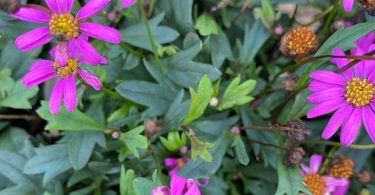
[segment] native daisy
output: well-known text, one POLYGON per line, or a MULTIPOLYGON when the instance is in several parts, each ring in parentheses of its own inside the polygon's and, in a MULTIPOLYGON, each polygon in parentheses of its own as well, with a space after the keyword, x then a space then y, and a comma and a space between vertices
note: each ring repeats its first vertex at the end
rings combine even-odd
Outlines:
POLYGON ((170 176, 172 176, 176 174, 180 169, 182 167, 189 161, 189 159, 185 157, 180 157, 182 158, 166 158, 164 162, 165 166, 172 168, 173 169, 168 172, 170 176))
POLYGON ((157 187, 152 190, 152 195, 201 195, 199 188, 195 180, 191 179, 186 179, 177 175, 173 175, 171 179, 170 190, 169 188, 165 186, 161 186, 157 187))
POLYGON ((79 39, 80 35, 85 35, 94 38, 106 41, 110 43, 119 44, 121 40, 119 31, 113 28, 90 22, 85 22, 85 20, 93 16, 107 5, 111 0, 92 0, 82 7, 74 17, 70 12, 74 3, 74 0, 45 0, 46 4, 48 5, 49 9, 39 6, 23 6, 16 12, 11 15, 12 17, 30 22, 39 23, 45 23, 49 26, 40 27, 30 31, 18 37, 15 42, 16 46, 22 51, 29 51, 50 42, 55 37, 68 41, 69 43, 77 46, 82 56, 89 56, 90 64, 95 65, 103 62, 103 58, 98 53, 90 44, 81 44, 79 39))
POLYGON ((100 80, 95 76, 88 71, 84 69, 79 67, 79 63, 83 62, 79 59, 71 57, 74 56, 78 56, 72 51, 66 51, 67 46, 63 44, 59 44, 51 53, 55 55, 55 61, 45 60, 40 60, 35 62, 31 67, 28 73, 24 76, 22 81, 25 86, 29 88, 42 83, 53 78, 58 78, 53 88, 50 98, 49 104, 50 112, 55 115, 58 114, 59 110, 62 101, 63 99, 66 108, 68 112, 72 112, 76 106, 76 78, 79 76, 84 81, 91 86, 96 90, 100 90, 101 86, 100 80))
POLYGON ((347 186, 348 180, 344 179, 337 179, 333 177, 319 175, 319 171, 323 158, 321 155, 315 154, 311 156, 310 161, 310 166, 308 167, 304 165, 301 165, 301 172, 305 186, 311 191, 313 195, 323 195, 327 193, 330 193, 335 191, 337 187, 343 186, 347 186))
MULTIPOLYGON (((374 65, 372 61, 366 60, 355 65, 353 69, 346 70, 341 74, 324 70, 315 71, 309 75, 312 79, 308 89, 314 92, 308 98, 308 102, 317 105, 307 113, 307 117, 312 118, 334 112, 332 116, 324 130, 322 135, 323 139, 328 139, 336 133, 340 126, 342 126, 341 130, 340 139, 341 143, 346 146, 352 144, 363 122, 365 128, 373 141, 375 143, 375 115, 374 111, 375 107, 375 72, 373 68, 374 65)), ((356 41, 358 48, 352 49, 352 54, 359 55, 363 54, 375 49, 374 42, 374 34, 372 33, 356 41)), ((331 59, 340 68, 348 64, 350 60, 343 58, 331 59)), ((346 55, 340 50, 336 48, 333 52, 334 55, 341 56, 346 55)))

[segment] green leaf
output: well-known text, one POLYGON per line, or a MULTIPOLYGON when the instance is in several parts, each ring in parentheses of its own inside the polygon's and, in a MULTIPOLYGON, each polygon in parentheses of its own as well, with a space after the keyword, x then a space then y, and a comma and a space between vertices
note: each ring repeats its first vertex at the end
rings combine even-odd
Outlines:
POLYGON ((140 135, 144 130, 144 126, 139 126, 121 135, 120 140, 123 141, 126 146, 135 157, 139 158, 139 154, 137 150, 137 148, 146 149, 148 146, 148 142, 146 137, 142 135, 140 135))
POLYGON ((218 68, 220 68, 222 65, 225 59, 232 59, 233 55, 229 41, 226 34, 221 30, 220 30, 218 34, 219 35, 213 35, 206 39, 205 43, 206 45, 206 41, 211 50, 211 60, 214 66, 218 68))
POLYGON ((226 89, 221 99, 217 108, 218 110, 222 110, 230 108, 236 105, 241 105, 246 104, 253 100, 254 98, 248 95, 251 91, 255 88, 256 82, 255 80, 249 80, 241 84, 240 83, 240 76, 239 76, 232 80, 232 81, 226 89))
POLYGON ((177 151, 177 150, 185 145, 187 140, 185 132, 180 135, 181 134, 177 131, 171 131, 173 132, 169 132, 168 135, 167 139, 163 137, 159 137, 160 140, 163 145, 170 151, 177 151))
POLYGON ((273 23, 276 19, 276 17, 272 6, 269 1, 270 0, 262 0, 262 8, 255 8, 254 10, 257 16, 259 16, 263 24, 264 24, 270 31, 273 24, 273 23))
POLYGON ((43 183, 46 184, 58 175, 70 169, 72 166, 69 160, 67 152, 67 146, 64 144, 54 144, 56 145, 47 146, 36 149, 36 155, 28 160, 24 168, 24 172, 27 174, 39 174, 44 173, 43 183))
POLYGON ((38 87, 34 87, 30 89, 28 89, 20 82, 22 81, 17 81, 12 89, 13 90, 8 91, 6 96, 4 97, 6 98, 0 98, 0 107, 8 107, 16 109, 30 109, 32 106, 28 100, 36 95, 38 91, 38 87))
POLYGON ((206 75, 200 80, 197 92, 193 91, 195 90, 191 88, 189 88, 191 96, 191 101, 188 113, 182 124, 187 124, 203 115, 204 112, 211 98, 212 86, 211 82, 207 75, 206 75))
POLYGON ((232 144, 232 147, 234 147, 236 154, 237 157, 240 163, 244 165, 248 165, 249 161, 250 161, 249 158, 245 145, 241 137, 241 135, 236 135, 232 144))
POLYGON ((199 32, 202 36, 208 36, 212 34, 218 34, 219 29, 217 24, 212 16, 205 14, 203 14, 198 18, 196 22, 195 27, 199 32))
POLYGON ((185 33, 193 31, 193 22, 192 18, 193 8, 193 0, 163 0, 159 2, 162 6, 164 12, 165 10, 168 20, 175 26, 176 26, 179 31, 185 33))
POLYGON ((5 96, 7 92, 9 92, 14 87, 15 83, 13 79, 11 77, 12 71, 9 69, 4 69, 0 71, 0 83, 2 83, 2 85, 0 85, 0 97, 5 96))
POLYGON ((152 189, 156 187, 157 187, 151 180, 144 178, 135 178, 133 182, 133 186, 135 193, 135 195, 144 195, 151 194, 152 189))
POLYGON ((104 126, 98 123, 77 109, 70 113, 65 110, 65 108, 60 108, 60 111, 58 115, 52 115, 50 112, 49 107, 47 102, 43 101, 42 100, 42 105, 37 111, 38 115, 49 122, 45 128, 47 130, 60 130, 83 131, 101 131, 106 130, 104 126))
POLYGON ((121 169, 120 182, 120 195, 131 195, 135 194, 133 187, 133 182, 135 178, 135 174, 133 170, 130 170, 132 169, 126 171, 123 165, 121 169))
POLYGON ((212 148, 214 145, 214 144, 206 142, 203 141, 194 136, 195 137, 190 137, 191 145, 191 156, 193 161, 196 161, 198 156, 203 160, 206 162, 212 162, 212 155, 208 152, 208 148, 212 148))
POLYGON ((164 118, 165 120, 165 125, 166 129, 179 129, 179 128, 181 121, 183 121, 187 114, 190 102, 187 100, 183 102, 182 101, 184 96, 184 92, 185 91, 181 90, 172 103, 169 108, 164 118))
POLYGON ((305 89, 296 95, 296 97, 289 102, 288 102, 287 106, 285 106, 282 112, 282 113, 278 119, 278 120, 281 124, 285 124, 287 121, 288 120, 294 118, 300 118, 306 115, 309 110, 314 106, 306 101, 307 97, 311 94, 311 92, 305 89))

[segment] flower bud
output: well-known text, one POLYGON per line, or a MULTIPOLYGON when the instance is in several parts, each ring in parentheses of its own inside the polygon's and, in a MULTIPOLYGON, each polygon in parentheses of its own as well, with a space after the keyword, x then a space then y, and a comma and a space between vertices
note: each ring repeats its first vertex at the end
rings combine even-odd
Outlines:
POLYGON ((231 133, 234 135, 238 135, 240 132, 240 130, 238 126, 235 126, 231 128, 231 133))
POLYGON ((368 172, 370 171, 364 170, 361 171, 361 172, 357 174, 359 181, 364 184, 369 183, 372 179, 372 175, 368 172))
POLYGON ((217 106, 219 102, 218 98, 214 97, 213 97, 210 99, 210 103, 209 103, 211 107, 216 107, 217 106))
POLYGON ((150 137, 152 136, 164 128, 164 126, 163 122, 159 121, 149 120, 145 122, 145 130, 146 134, 150 137))
POLYGON ((303 148, 299 147, 298 148, 294 148, 288 149, 285 153, 284 160, 284 164, 289 167, 295 167, 299 166, 302 162, 305 154, 306 154, 303 148))
POLYGON ((8 13, 13 13, 17 11, 21 7, 20 0, 0 0, 0 9, 8 13))
POLYGON ((358 0, 358 1, 363 7, 366 11, 367 11, 368 15, 373 16, 375 16, 375 0, 358 0))
POLYGON ((280 51, 286 56, 290 56, 296 59, 300 59, 306 56, 312 52, 317 48, 318 44, 318 40, 316 35, 310 28, 306 27, 294 27, 294 28, 284 35, 281 41, 280 47, 280 51))
POLYGON ((114 131, 111 133, 111 137, 114 139, 118 139, 120 137, 120 133, 118 131, 114 131))
POLYGON ((293 91, 294 88, 299 78, 297 75, 289 74, 284 78, 284 79, 282 83, 283 84, 283 88, 288 91, 293 91))
POLYGON ((291 128, 292 129, 288 131, 288 138, 294 141, 302 141, 305 139, 306 135, 310 135, 310 129, 306 126, 302 120, 298 119, 291 119, 287 121, 287 126, 291 128))

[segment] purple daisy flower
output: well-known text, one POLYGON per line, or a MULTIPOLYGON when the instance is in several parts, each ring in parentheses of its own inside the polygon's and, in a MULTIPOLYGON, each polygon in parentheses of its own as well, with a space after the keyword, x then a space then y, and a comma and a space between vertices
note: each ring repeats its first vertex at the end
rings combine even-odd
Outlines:
POLYGON ((333 177, 325 176, 320 175, 319 172, 320 167, 322 163, 323 158, 321 155, 315 154, 311 156, 310 161, 310 166, 308 167, 304 165, 301 165, 301 172, 305 186, 315 195, 323 195, 327 193, 330 193, 335 191, 337 187, 343 186, 347 186, 348 184, 348 180, 346 179, 337 179, 333 177))
POLYGON ((66 108, 68 112, 72 112, 76 106, 76 77, 78 76, 88 84, 96 90, 100 90, 101 86, 101 83, 99 79, 88 71, 84 69, 79 67, 79 63, 83 60, 75 58, 71 57, 78 55, 72 51, 66 51, 67 46, 63 44, 59 44, 51 53, 55 55, 55 61, 45 60, 40 60, 35 62, 31 67, 28 73, 24 76, 22 82, 28 89, 34 86, 56 77, 58 78, 55 84, 51 94, 49 103, 50 111, 54 115, 58 114, 59 110, 62 101, 63 99, 66 108))
POLYGON ((136 4, 136 0, 122 0, 122 6, 126 8, 134 4, 135 2, 136 4))
POLYGON ((195 180, 191 179, 186 179, 177 175, 173 175, 171 179, 170 190, 169 188, 165 186, 161 186, 157 187, 152 190, 152 195, 201 195, 199 188, 195 180))
POLYGON ((355 0, 343 0, 342 2, 344 10, 348 13, 351 12, 355 2, 355 0))
POLYGON ((104 59, 98 53, 92 45, 88 44, 82 44, 79 39, 80 35, 84 35, 116 44, 121 43, 121 37, 120 32, 113 28, 90 22, 85 22, 85 20, 93 16, 107 5, 111 0, 91 0, 79 10, 75 17, 70 12, 75 0, 45 0, 46 4, 48 5, 49 9, 39 6, 24 6, 14 13, 10 15, 15 18, 30 22, 39 23, 46 23, 48 26, 37 28, 18 37, 15 42, 16 46, 22 51, 29 51, 50 42, 55 37, 62 37, 73 44, 79 46, 78 48, 82 56, 90 56, 90 64, 95 65, 100 63, 104 59))
POLYGON ((172 168, 173 169, 168 172, 170 176, 172 176, 176 174, 180 169, 182 167, 189 161, 188 158, 184 157, 180 158, 166 158, 164 161, 165 166, 172 168))
MULTIPOLYGON (((351 145, 354 141, 363 121, 364 126, 374 143, 375 141, 375 115, 374 111, 375 107, 375 72, 372 67, 374 62, 367 60, 363 60, 352 68, 345 71, 341 74, 324 70, 315 71, 309 75, 312 79, 308 89, 314 92, 308 98, 308 102, 317 105, 307 113, 307 117, 312 118, 334 112, 322 134, 323 139, 328 139, 336 133, 340 126, 342 126, 341 130, 340 139, 341 143, 346 146, 351 145)), ((352 54, 357 55, 361 55, 375 49, 374 40, 374 33, 371 33, 356 41, 357 48, 351 50, 352 54)), ((330 61, 337 64, 338 68, 345 67, 350 61, 346 58, 335 58, 330 61)), ((333 55, 344 56, 344 52, 339 49, 333 49, 333 55)))

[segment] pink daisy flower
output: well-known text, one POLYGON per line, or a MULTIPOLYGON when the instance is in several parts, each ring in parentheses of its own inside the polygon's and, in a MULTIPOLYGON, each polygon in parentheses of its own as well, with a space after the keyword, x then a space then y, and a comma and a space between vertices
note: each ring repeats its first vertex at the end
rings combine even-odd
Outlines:
POLYGON ((92 65, 99 64, 103 59, 93 47, 89 44, 82 45, 78 38, 82 35, 85 35, 94 38, 106 41, 110 43, 119 44, 121 41, 121 37, 120 32, 113 28, 90 22, 85 22, 85 20, 93 16, 107 5, 111 0, 92 0, 82 7, 74 17, 70 12, 75 0, 45 0, 46 4, 48 5, 49 9, 39 6, 24 6, 14 13, 10 15, 15 18, 30 22, 39 23, 45 23, 49 26, 40 27, 26 33, 18 37, 15 42, 16 46, 22 51, 29 51, 50 42, 55 37, 62 37, 75 45, 79 45, 79 50, 83 56, 91 56, 90 59, 92 65))
POLYGON ((29 88, 42 83, 46 81, 57 77, 57 80, 52 91, 49 102, 50 112, 55 115, 58 114, 59 110, 62 100, 63 100, 66 108, 68 112, 72 112, 75 108, 76 104, 76 78, 79 76, 84 81, 91 86, 96 90, 100 90, 101 86, 100 80, 95 76, 88 71, 84 69, 79 67, 79 63, 83 61, 80 59, 74 58, 71 56, 78 56, 72 51, 67 51, 66 48, 67 46, 63 44, 59 44, 51 53, 55 55, 55 61, 45 60, 40 60, 35 62, 31 67, 28 73, 24 76, 22 81, 25 86, 29 88))
POLYGON ((344 10, 348 13, 351 12, 355 2, 355 0, 343 0, 342 2, 344 10))
POLYGON ((315 154, 311 156, 310 161, 310 166, 308 167, 304 165, 301 165, 301 172, 305 186, 315 195, 325 195, 323 194, 334 192, 337 187, 342 186, 347 186, 348 184, 348 180, 346 179, 337 179, 333 177, 326 176, 322 176, 319 174, 319 170, 322 163, 323 158, 321 155, 315 154))
POLYGON ((136 0, 122 0, 122 5, 125 9, 126 8, 136 3, 136 0))
POLYGON ((189 161, 188 158, 184 157, 180 158, 166 158, 164 161, 165 166, 172 168, 173 169, 168 172, 170 176, 172 176, 176 174, 180 169, 182 167, 189 161))
MULTIPOLYGON (((367 60, 360 62, 351 69, 347 70, 341 74, 324 70, 315 71, 309 75, 312 79, 308 89, 314 92, 308 98, 308 102, 317 105, 307 113, 307 117, 312 118, 334 112, 322 134, 323 139, 328 139, 336 133, 340 126, 342 126, 340 136, 340 140, 343 145, 347 146, 353 143, 355 138, 362 123, 373 141, 375 143, 375 115, 374 111, 375 107, 375 72, 372 67, 374 62, 367 60)), ((351 50, 352 54, 357 55, 361 55, 375 49, 374 40, 374 33, 371 33, 356 41, 357 48, 351 50)), ((343 67, 349 63, 348 59, 338 59, 332 59, 332 62, 337 64, 338 68, 343 67)), ((339 49, 334 49, 333 54, 338 56, 346 54, 339 49)))
POLYGON ((173 175, 171 179, 170 190, 169 188, 165 186, 161 186, 157 187, 152 190, 152 195, 201 195, 199 188, 195 180, 191 179, 186 179, 177 175, 173 175))

